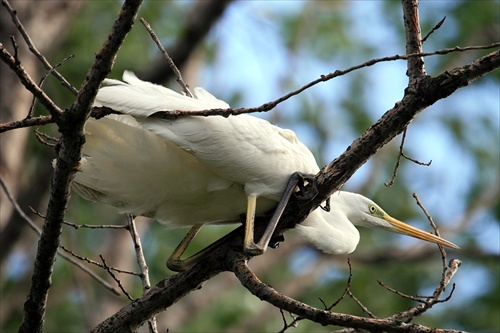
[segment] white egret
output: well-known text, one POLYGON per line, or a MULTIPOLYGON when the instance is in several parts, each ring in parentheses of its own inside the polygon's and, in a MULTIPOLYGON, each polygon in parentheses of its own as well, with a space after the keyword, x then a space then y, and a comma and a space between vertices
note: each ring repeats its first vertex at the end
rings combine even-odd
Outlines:
MULTIPOLYGON (((253 228, 255 214, 263 214, 276 207, 282 196, 291 175, 295 172, 317 174, 319 168, 311 152, 296 137, 292 131, 273 126, 266 121, 249 115, 204 117, 198 116, 181 117, 175 120, 154 117, 155 112, 179 110, 187 111, 229 107, 226 103, 216 98, 201 88, 195 88, 195 98, 184 96, 164 87, 139 80, 132 72, 124 71, 123 81, 106 79, 95 100, 95 106, 106 106, 124 115, 110 115, 98 120, 89 119, 85 127, 86 142, 84 146, 80 169, 75 178, 74 189, 85 198, 115 206, 122 212, 149 217, 172 226, 195 226, 169 260, 172 267, 180 271, 199 260, 201 255, 186 264, 179 258, 202 224, 235 223, 240 222, 240 215, 246 213, 244 250, 257 255, 265 251, 276 225, 271 225, 258 243, 254 243, 253 228)), ((331 196, 331 211, 315 210, 295 229, 323 252, 339 254, 353 252, 359 241, 359 233, 354 225, 376 228, 407 235, 452 248, 459 248, 445 239, 410 226, 391 217, 372 201, 358 194, 340 191, 331 196)))

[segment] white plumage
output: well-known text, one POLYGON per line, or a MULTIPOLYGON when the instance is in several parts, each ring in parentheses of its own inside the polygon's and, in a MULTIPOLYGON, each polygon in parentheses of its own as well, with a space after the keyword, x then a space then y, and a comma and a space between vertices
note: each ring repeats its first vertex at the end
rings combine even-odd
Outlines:
MULTIPOLYGON (((256 214, 262 214, 274 208, 280 199, 292 173, 297 171, 314 175, 320 170, 311 152, 298 140, 293 132, 272 125, 266 121, 249 115, 231 116, 227 118, 220 116, 192 116, 169 120, 150 116, 156 112, 179 110, 188 111, 230 107, 223 101, 219 100, 201 88, 195 88, 195 99, 185 96, 163 87, 139 80, 133 73, 125 71, 123 81, 106 79, 95 100, 95 106, 106 106, 124 115, 110 115, 99 120, 89 119, 85 128, 86 137, 80 171, 75 178, 74 189, 86 198, 115 206, 122 212, 150 217, 173 226, 239 222, 241 214, 247 213, 247 220, 254 217, 249 210, 254 209, 256 214)), ((325 212, 320 209, 314 210, 303 223, 297 226, 297 230, 320 249, 329 253, 351 253, 359 242, 359 234, 353 224, 399 232, 450 247, 457 246, 443 239, 411 227, 388 216, 379 206, 361 195, 339 191, 331 197, 331 212, 325 212)))

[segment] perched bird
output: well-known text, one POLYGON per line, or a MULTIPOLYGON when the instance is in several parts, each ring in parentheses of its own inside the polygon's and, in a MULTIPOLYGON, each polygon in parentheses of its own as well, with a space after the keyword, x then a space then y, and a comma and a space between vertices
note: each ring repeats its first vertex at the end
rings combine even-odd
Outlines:
MULTIPOLYGON (((255 214, 264 214, 277 206, 287 186, 290 176, 296 172, 316 174, 319 168, 311 152, 296 137, 293 131, 279 128, 264 120, 248 115, 231 116, 227 118, 220 116, 188 116, 172 120, 156 117, 158 111, 190 111, 230 107, 223 101, 219 100, 201 88, 195 88, 194 99, 164 87, 140 80, 132 72, 124 71, 123 81, 106 79, 98 93, 94 105, 109 107, 122 115, 110 115, 98 120, 90 118, 85 127, 86 142, 84 146, 80 170, 75 177, 74 190, 86 198, 117 207, 120 212, 149 217, 172 226, 194 226, 169 261, 176 270, 186 269, 200 259, 201 255, 186 263, 180 260, 180 256, 201 226, 205 224, 239 223, 241 214, 246 214, 244 250, 256 255, 265 251, 280 214, 275 215, 275 220, 258 243, 253 240, 253 226, 255 214)), ((359 232, 353 225, 375 228, 407 235, 452 248, 459 248, 445 239, 410 226, 391 217, 372 201, 358 194, 340 191, 332 195, 329 213, 317 208, 295 229, 323 252, 338 254, 354 252, 359 240, 359 232)))

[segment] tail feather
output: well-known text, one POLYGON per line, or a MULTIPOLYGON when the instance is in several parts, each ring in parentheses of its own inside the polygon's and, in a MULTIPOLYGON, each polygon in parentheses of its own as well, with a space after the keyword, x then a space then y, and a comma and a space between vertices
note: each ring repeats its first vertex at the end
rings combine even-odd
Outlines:
POLYGON ((202 88, 195 88, 195 99, 178 93, 162 86, 140 80, 131 71, 125 71, 123 75, 124 82, 118 80, 108 79, 103 82, 103 87, 99 90, 94 104, 97 106, 104 106, 109 107, 116 111, 131 115, 135 117, 147 117, 156 112, 161 111, 173 111, 177 110, 186 111, 195 111, 216 108, 229 108, 229 105, 223 101, 218 99, 206 91, 202 88))

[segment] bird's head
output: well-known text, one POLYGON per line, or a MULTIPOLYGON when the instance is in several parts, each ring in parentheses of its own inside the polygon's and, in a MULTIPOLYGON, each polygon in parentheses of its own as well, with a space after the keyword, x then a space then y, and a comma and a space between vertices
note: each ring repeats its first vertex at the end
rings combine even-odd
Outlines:
POLYGON ((392 217, 388 214, 379 206, 371 200, 358 194, 346 192, 339 192, 332 195, 332 210, 338 209, 343 211, 351 223, 356 226, 368 227, 406 235, 426 241, 459 250, 458 246, 440 237, 425 231, 419 229, 400 221, 392 217))

